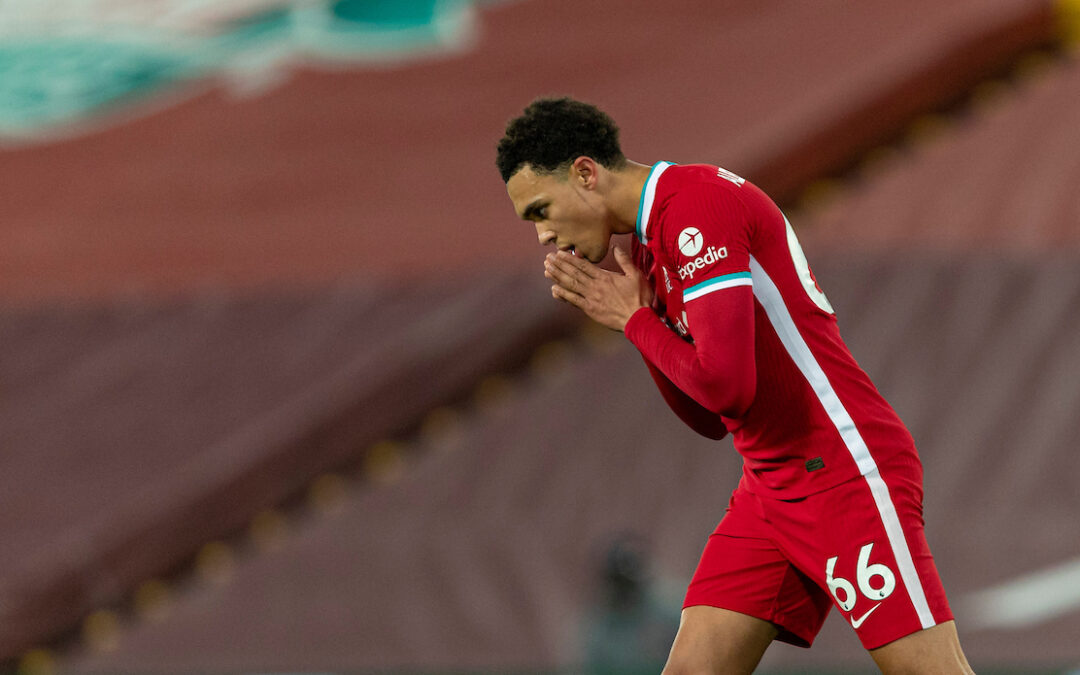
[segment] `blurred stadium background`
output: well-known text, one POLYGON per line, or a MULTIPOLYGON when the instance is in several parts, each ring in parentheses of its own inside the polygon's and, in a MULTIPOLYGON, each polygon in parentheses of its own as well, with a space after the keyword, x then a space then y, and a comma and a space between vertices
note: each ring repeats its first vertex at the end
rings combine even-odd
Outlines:
MULTIPOLYGON (((760 184, 786 207, 855 354, 913 431, 925 462, 928 531, 969 658, 980 673, 1068 673, 1080 668, 1080 84, 1078 3, 1040 0, 673 0, 215 0, 7 0, 0 8, 0 671, 24 673, 657 673, 685 584, 739 474, 734 449, 693 436, 664 407, 631 347, 550 301, 532 229, 516 222, 492 161, 504 123, 536 95, 565 93, 600 104, 621 123, 627 155, 640 161, 716 162, 760 184)), ((812 651, 773 646, 761 673, 874 672, 853 634, 833 615, 812 651)))

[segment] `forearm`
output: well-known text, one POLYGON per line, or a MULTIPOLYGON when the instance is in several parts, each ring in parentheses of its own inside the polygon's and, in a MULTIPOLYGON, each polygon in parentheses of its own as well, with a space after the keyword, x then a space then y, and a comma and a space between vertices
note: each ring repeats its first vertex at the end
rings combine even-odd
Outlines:
POLYGON ((716 325, 702 323, 696 342, 692 344, 683 340, 651 310, 643 309, 634 314, 626 325, 626 335, 648 361, 652 364, 676 387, 708 411, 730 417, 741 417, 752 403, 756 388, 756 377, 754 368, 752 324, 748 331, 718 321, 716 325))
POLYGON ((643 355, 643 360, 666 403, 679 418, 683 422, 697 433, 713 440, 719 440, 725 437, 728 431, 719 415, 706 409, 673 384, 662 372, 643 355))

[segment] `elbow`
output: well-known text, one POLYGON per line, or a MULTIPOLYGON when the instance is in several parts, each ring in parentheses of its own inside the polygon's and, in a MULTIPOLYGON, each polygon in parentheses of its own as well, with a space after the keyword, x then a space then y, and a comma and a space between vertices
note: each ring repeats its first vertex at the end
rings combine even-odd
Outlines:
POLYGON ((711 440, 718 441, 724 439, 728 434, 728 430, 723 424, 719 422, 709 427, 695 429, 700 435, 711 440))
POLYGON ((738 376, 730 378, 725 378, 720 382, 726 382, 727 386, 718 386, 710 388, 713 395, 701 403, 711 411, 724 417, 737 419, 743 417, 752 405, 756 396, 756 376, 752 370, 748 373, 743 373, 738 376))
POLYGON ((754 401, 756 393, 756 388, 752 386, 739 391, 737 395, 733 397, 726 410, 720 413, 725 416, 731 418, 741 418, 748 412, 754 401))

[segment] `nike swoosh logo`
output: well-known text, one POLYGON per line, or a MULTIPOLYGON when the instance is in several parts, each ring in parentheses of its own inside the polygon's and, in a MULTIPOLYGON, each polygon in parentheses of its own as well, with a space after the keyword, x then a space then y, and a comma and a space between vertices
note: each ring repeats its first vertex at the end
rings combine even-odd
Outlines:
POLYGON ((857 619, 854 617, 850 617, 850 621, 853 628, 856 629, 860 628, 863 623, 877 608, 881 606, 881 603, 878 603, 861 617, 857 619))

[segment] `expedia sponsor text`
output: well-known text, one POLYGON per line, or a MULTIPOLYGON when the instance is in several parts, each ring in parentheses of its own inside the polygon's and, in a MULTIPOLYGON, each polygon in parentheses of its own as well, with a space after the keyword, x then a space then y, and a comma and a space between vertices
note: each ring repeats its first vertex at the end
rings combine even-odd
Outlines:
POLYGON ((726 247, 714 247, 710 246, 706 251, 704 255, 698 257, 690 261, 677 270, 681 280, 692 279, 697 271, 726 258, 728 254, 726 247))

